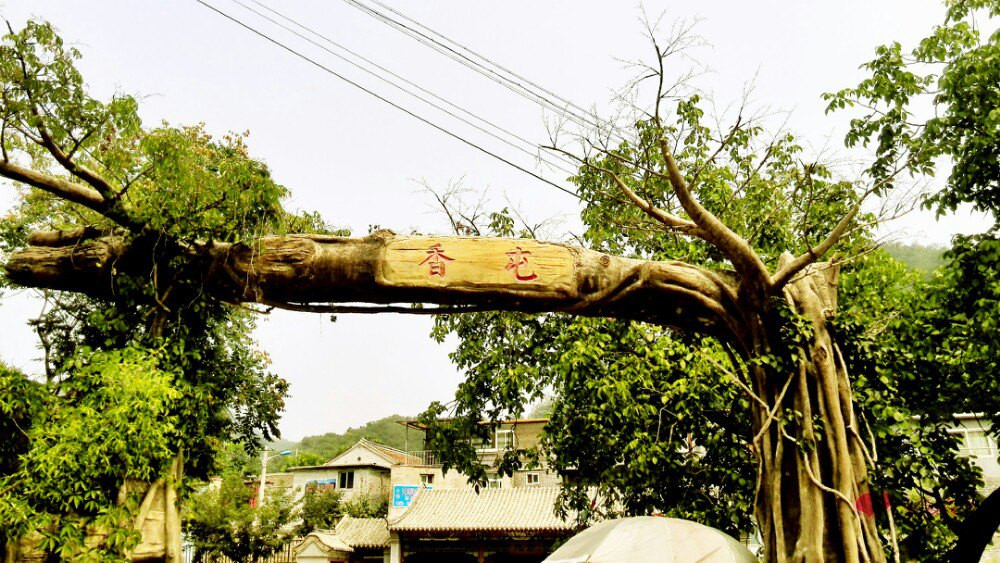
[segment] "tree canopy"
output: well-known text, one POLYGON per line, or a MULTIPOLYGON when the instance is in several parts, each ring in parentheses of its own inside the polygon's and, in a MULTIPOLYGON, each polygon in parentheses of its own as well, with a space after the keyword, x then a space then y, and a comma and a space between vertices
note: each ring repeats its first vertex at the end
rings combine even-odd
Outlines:
POLYGON ((258 438, 274 436, 287 388, 286 381, 267 371, 268 359, 249 338, 255 317, 203 294, 197 280, 184 276, 185 265, 169 257, 195 240, 234 240, 282 230, 289 225, 317 225, 315 217, 293 217, 279 205, 287 190, 272 181, 265 165, 250 157, 240 134, 213 140, 201 126, 146 128, 138 118, 136 99, 122 95, 105 102, 90 97, 74 64, 80 53, 67 47, 47 23, 29 22, 24 29, 5 35, 0 43, 0 87, 3 93, 0 169, 22 194, 20 206, 0 224, 0 254, 25 247, 32 229, 73 228, 92 233, 128 234, 161 260, 145 275, 122 277, 114 295, 95 298, 77 294, 46 292, 46 310, 33 323, 46 354, 43 381, 3 368, 3 423, 13 439, 3 441, 0 481, 0 544, 34 530, 43 534, 42 549, 63 556, 83 548, 83 537, 94 528, 111 532, 92 549, 108 556, 126 554, 141 539, 130 525, 143 491, 130 485, 165 477, 172 458, 184 451, 188 476, 205 478, 214 471, 215 450, 222 441, 234 439, 256 448, 258 438), (65 171, 51 192, 37 187, 58 169, 65 171))
MULTIPOLYGON (((456 334, 461 342, 452 360, 468 375, 452 404, 435 404, 423 417, 428 424, 449 413, 458 419, 431 433, 446 462, 482 479, 459 437, 474 432, 479 418, 500 419, 519 415, 527 404, 544 398, 555 402, 539 456, 575 477, 564 493, 564 508, 590 508, 589 487, 598 487, 611 509, 638 514, 654 509, 703 521, 735 533, 749 530, 753 484, 745 398, 725 375, 728 360, 717 344, 629 322, 491 313, 438 319, 435 337, 456 334)), ((947 432, 956 412, 980 412, 994 420, 997 364, 996 299, 998 257, 995 232, 955 239, 942 268, 925 280, 876 247, 870 215, 838 250, 844 256, 858 256, 841 267, 839 314, 834 326, 853 380, 856 404, 874 455, 873 496, 886 493, 906 556, 936 561, 953 545, 963 517, 976 502, 981 471, 957 454, 957 440, 947 432)), ((956 2, 949 6, 947 20, 907 56, 898 43, 877 49, 878 58, 865 66, 873 75, 854 88, 828 95, 831 110, 856 106, 867 112, 853 121, 848 146, 872 143, 876 155, 867 173, 882 194, 908 174, 933 174, 935 159, 950 158, 956 163, 942 189, 926 194, 925 205, 946 214, 963 202, 996 214, 996 90, 998 34, 983 38, 973 19, 975 9, 997 15, 996 2, 956 2), (919 119, 920 95, 933 97, 935 115, 919 119)), ((672 133, 680 169, 697 171, 699 201, 748 240, 767 262, 831 229, 856 194, 848 183, 837 183, 822 163, 802 165, 802 147, 791 134, 769 137, 763 127, 742 127, 714 161, 712 141, 726 138, 727 130, 711 130, 696 95, 679 101, 672 133)), ((650 121, 640 119, 632 135, 616 146, 598 146, 573 180, 589 199, 583 215, 587 245, 629 255, 672 258, 713 266, 721 259, 713 247, 674 234, 647 220, 641 206, 630 205, 611 182, 620 180, 643 200, 670 211, 673 192, 652 172, 665 165, 651 146, 650 121)), ((510 452, 500 469, 510 470, 532 461, 510 452)))
MULTIPOLYGON (((556 398, 540 455, 571 477, 563 507, 607 513, 661 510, 738 532, 748 530, 752 515, 763 536, 766 559, 815 558, 834 552, 849 561, 885 559, 884 545, 913 557, 937 558, 949 547, 964 510, 976 502, 977 469, 955 454, 956 438, 944 428, 956 405, 997 412, 979 396, 956 402, 964 385, 996 386, 986 381, 996 366, 996 232, 958 241, 943 272, 927 282, 875 249, 873 228, 883 216, 863 205, 897 186, 907 174, 931 174, 935 157, 952 156, 956 166, 945 187, 926 201, 944 212, 965 201, 996 213, 996 34, 983 41, 971 20, 974 9, 998 13, 995 1, 950 3, 947 21, 906 58, 898 45, 880 49, 869 81, 829 96, 832 110, 858 104, 872 112, 855 120, 848 143, 876 143, 873 164, 860 174, 846 177, 808 154, 792 133, 771 127, 743 107, 732 115, 710 116, 699 93, 670 85, 664 62, 685 49, 684 35, 653 45, 656 57, 636 85, 654 84, 650 105, 632 105, 628 123, 553 148, 580 161, 573 180, 584 203, 581 247, 520 240, 509 211, 494 213, 487 228, 502 239, 476 240, 479 250, 519 244, 550 257, 548 282, 513 269, 513 279, 444 280, 443 266, 415 279, 410 258, 446 244, 472 249, 471 242, 379 232, 361 240, 336 235, 316 215, 286 213, 280 205, 287 192, 249 152, 240 134, 213 140, 202 127, 144 127, 129 96, 100 101, 88 96, 70 50, 46 23, 31 22, 0 42, 0 83, 3 93, 0 174, 19 183, 23 203, 0 233, 9 282, 51 289, 48 310, 35 323, 47 357, 44 382, 5 368, 1 408, 19 437, 0 449, 0 516, 10 522, 9 539, 40 532, 42 549, 63 556, 87 549, 121 558, 140 540, 129 525, 144 483, 163 476, 185 456, 188 475, 207 476, 220 443, 231 438, 250 444, 272 437, 287 388, 247 336, 254 320, 245 307, 254 303, 315 312, 403 310, 392 303, 434 303, 441 307, 417 312, 467 314, 439 318, 435 336, 456 332, 462 341, 453 359, 468 375, 452 405, 435 404, 421 417, 446 463, 481 480, 483 472, 467 439, 486 430, 479 420, 518 417, 531 400, 556 398), (910 106, 925 93, 941 110, 924 122, 915 121, 910 106), (52 480, 87 466, 73 488, 52 480), (919 74, 909 64, 942 63, 940 74, 919 74), (928 332, 948 338, 944 362, 928 332), (158 421, 154 428, 131 429, 133 420, 158 421), (339 305, 345 302, 373 302, 375 309, 339 305), (100 448, 84 448, 94 437, 106 441, 100 448), (83 541, 97 531, 96 547, 83 541)), ((508 450, 496 469, 506 473, 531 460, 508 450)))

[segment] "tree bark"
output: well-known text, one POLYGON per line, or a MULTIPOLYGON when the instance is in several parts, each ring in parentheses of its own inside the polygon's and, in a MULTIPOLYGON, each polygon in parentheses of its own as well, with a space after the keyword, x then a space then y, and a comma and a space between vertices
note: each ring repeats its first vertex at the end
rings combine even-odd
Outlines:
MULTIPOLYGON (((815 264, 784 289, 785 296, 793 311, 808 321, 811 337, 808 345, 801 348, 795 365, 786 374, 776 370, 762 362, 751 367, 754 390, 761 400, 754 412, 754 446, 759 453, 762 480, 755 507, 756 518, 764 539, 766 561, 885 561, 885 555, 876 529, 868 482, 866 446, 862 440, 854 411, 849 378, 841 354, 827 328, 827 320, 835 314, 837 269, 826 264, 815 264)), ((776 342, 773 329, 761 321, 759 330, 755 331, 755 358, 772 354, 781 343, 776 342)))
POLYGON ((966 516, 958 532, 958 541, 949 555, 949 562, 954 563, 962 563, 970 561, 979 561, 1000 527, 1000 488, 997 488, 985 498, 976 510, 966 516))
MULTIPOLYGON (((345 303, 375 304, 364 308, 347 306, 348 310, 421 312, 388 304, 438 304, 431 313, 479 310, 550 311, 642 321, 718 337, 734 348, 750 368, 741 380, 752 397, 753 447, 760 466, 755 512, 769 561, 884 561, 884 556, 870 509, 866 456, 852 404, 850 384, 844 363, 825 323, 836 311, 837 268, 827 263, 813 263, 795 275, 782 292, 793 311, 806 320, 811 335, 806 343, 787 343, 759 284, 742 284, 733 276, 674 261, 643 262, 566 245, 521 239, 398 236, 384 230, 364 238, 306 235, 262 238, 249 244, 198 243, 177 247, 187 263, 186 279, 199 279, 206 290, 221 300, 319 312, 339 312, 345 303), (790 347, 798 350, 793 368, 760 361, 790 347)), ((33 235, 32 246, 13 255, 5 267, 11 280, 22 285, 113 296, 118 274, 147 275, 155 258, 147 245, 119 237, 80 232, 33 235)), ((778 268, 790 263, 791 255, 784 257, 778 268)))
MULTIPOLYGON (((281 308, 319 311, 332 303, 422 303, 526 312, 563 311, 581 315, 633 319, 730 338, 739 337, 739 314, 735 283, 725 275, 680 262, 646 262, 613 256, 573 246, 522 239, 397 236, 385 230, 364 238, 312 235, 268 236, 250 244, 205 243, 191 245, 183 249, 197 279, 218 298, 235 303, 258 303, 281 308)), ((113 236, 84 236, 76 239, 55 233, 33 235, 34 245, 12 255, 5 268, 11 281, 26 286, 80 292, 96 296, 114 296, 116 275, 123 273, 149 275, 154 255, 146 246, 113 236)))

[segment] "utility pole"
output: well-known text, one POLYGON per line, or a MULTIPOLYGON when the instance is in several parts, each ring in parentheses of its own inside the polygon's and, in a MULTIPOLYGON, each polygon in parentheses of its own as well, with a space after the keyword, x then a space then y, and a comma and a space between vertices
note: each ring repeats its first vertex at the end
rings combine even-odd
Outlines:
POLYGON ((270 459, 281 456, 292 455, 292 451, 286 450, 270 456, 267 455, 268 449, 263 447, 261 455, 261 461, 262 465, 258 491, 257 502, 256 506, 258 507, 262 506, 266 481, 267 471, 267 464, 270 459))

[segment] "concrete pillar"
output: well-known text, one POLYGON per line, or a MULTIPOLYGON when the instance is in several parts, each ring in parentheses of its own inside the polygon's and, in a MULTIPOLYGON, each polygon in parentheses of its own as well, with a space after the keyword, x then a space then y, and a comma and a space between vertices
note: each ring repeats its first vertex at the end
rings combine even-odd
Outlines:
POLYGON ((391 533, 389 543, 388 556, 387 563, 402 563, 402 547, 400 537, 395 533, 391 533))

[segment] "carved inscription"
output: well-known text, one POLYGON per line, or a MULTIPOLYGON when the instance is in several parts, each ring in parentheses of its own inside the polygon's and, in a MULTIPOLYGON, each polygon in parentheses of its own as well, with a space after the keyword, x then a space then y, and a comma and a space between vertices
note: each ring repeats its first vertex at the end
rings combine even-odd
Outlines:
POLYGON ((574 272, 574 259, 570 251, 563 246, 528 240, 512 241, 508 239, 444 237, 398 237, 387 244, 379 272, 379 283, 398 286, 438 286, 478 288, 518 288, 529 291, 568 291, 572 288, 574 272))

